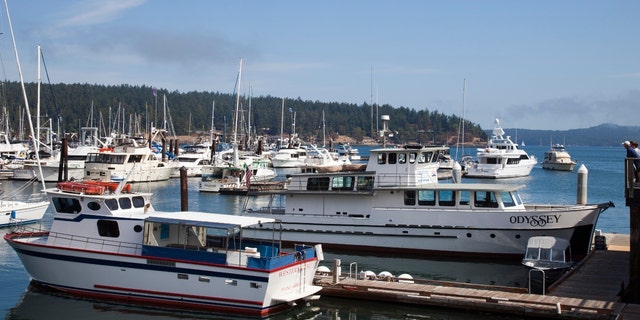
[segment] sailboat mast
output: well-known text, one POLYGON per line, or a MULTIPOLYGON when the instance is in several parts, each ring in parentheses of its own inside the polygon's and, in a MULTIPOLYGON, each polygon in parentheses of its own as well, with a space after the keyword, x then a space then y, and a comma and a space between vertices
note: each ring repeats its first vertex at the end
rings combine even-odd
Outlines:
POLYGON ((236 146, 237 144, 237 140, 238 118, 239 113, 240 97, 240 88, 241 84, 242 68, 242 59, 241 57, 240 62, 239 70, 238 74, 236 94, 236 113, 234 125, 234 135, 233 142, 236 146))
POLYGON ((279 150, 282 145, 283 143, 283 137, 284 119, 284 106, 285 108, 284 98, 282 98, 281 117, 281 125, 280 136, 280 140, 278 148, 279 150))
POLYGON ((465 108, 466 88, 466 79, 463 79, 463 85, 462 110, 462 115, 461 136, 461 156, 464 157, 464 146, 465 140, 464 142, 465 132, 465 108))

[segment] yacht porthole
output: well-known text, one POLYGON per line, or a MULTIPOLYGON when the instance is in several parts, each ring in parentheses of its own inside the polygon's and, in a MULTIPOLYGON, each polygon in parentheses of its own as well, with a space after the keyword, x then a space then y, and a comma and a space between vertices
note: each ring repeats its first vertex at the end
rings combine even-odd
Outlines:
POLYGON ((522 236, 518 234, 515 236, 516 239, 520 239, 521 237, 522 236))
POLYGON ((490 236, 491 238, 495 238, 497 236, 495 234, 491 234, 490 236))
POLYGON ((90 202, 87 205, 88 208, 94 211, 100 210, 101 206, 98 202, 92 202, 94 201, 90 202))
POLYGON ((143 229, 141 225, 135 225, 133 229, 136 233, 138 233, 142 231, 143 229))
POLYGON ((467 233, 466 235, 469 239, 470 237, 471 239, 472 235, 471 233, 467 233))

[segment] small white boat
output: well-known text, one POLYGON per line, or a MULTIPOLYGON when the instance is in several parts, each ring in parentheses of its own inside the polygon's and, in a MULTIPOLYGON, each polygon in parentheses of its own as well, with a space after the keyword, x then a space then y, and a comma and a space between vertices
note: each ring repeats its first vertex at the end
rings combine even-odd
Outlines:
POLYGON ((85 182, 59 182, 55 188, 45 190, 55 214, 50 230, 14 230, 3 237, 15 251, 34 282, 75 295, 170 308, 211 311, 264 317, 289 308, 297 301, 313 298, 321 288, 312 284, 322 254, 321 246, 298 245, 291 251, 286 251, 280 246, 277 227, 273 239, 262 241, 246 237, 244 229, 252 225, 277 224, 275 219, 189 211, 183 212, 157 212, 150 203, 151 193, 132 193, 129 183, 85 182))
POLYGON ((549 151, 545 152, 544 157, 542 164, 542 169, 565 171, 573 171, 578 162, 572 160, 570 155, 562 144, 554 144, 549 151))
POLYGON ((537 163, 536 157, 527 154, 524 150, 519 149, 518 145, 511 140, 509 136, 504 137, 505 132, 501 127, 498 119, 496 119, 493 134, 486 148, 477 149, 476 162, 465 168, 466 172, 465 177, 482 178, 509 178, 529 176, 531 171, 537 163))
POLYGON ((559 270, 564 271, 573 265, 571 254, 571 246, 568 240, 561 238, 549 236, 536 236, 528 239, 525 255, 522 261, 523 265, 530 268, 542 270, 559 270))
POLYGON ((0 228, 39 222, 43 217, 49 204, 49 201, 40 201, 42 194, 35 194, 24 200, 13 199, 11 200, 0 200, 0 228))

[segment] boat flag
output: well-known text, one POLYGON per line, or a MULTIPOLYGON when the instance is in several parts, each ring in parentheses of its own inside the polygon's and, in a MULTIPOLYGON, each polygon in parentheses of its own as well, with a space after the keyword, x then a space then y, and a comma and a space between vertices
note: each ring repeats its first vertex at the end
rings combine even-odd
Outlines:
POLYGON ((157 97, 157 89, 154 85, 152 92, 153 92, 153 96, 156 97, 157 97))
POLYGON ((250 167, 247 166, 246 171, 246 184, 248 189, 250 186, 250 180, 252 175, 252 171, 250 167))

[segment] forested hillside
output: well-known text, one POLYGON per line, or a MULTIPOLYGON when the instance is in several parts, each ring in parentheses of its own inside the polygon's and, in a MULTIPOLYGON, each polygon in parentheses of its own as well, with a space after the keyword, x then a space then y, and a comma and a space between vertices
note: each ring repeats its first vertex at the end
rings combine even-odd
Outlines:
MULTIPOLYGON (((109 126, 117 131, 144 130, 153 124, 157 127, 163 127, 165 98, 169 120, 178 135, 194 134, 198 131, 209 131, 211 124, 213 103, 215 102, 215 128, 228 134, 233 128, 232 116, 235 108, 235 94, 215 92, 171 92, 146 86, 119 85, 113 86, 82 84, 42 84, 41 95, 41 123, 53 118, 54 129, 59 125, 66 132, 78 132, 78 127, 92 125, 88 122, 92 108, 96 126, 108 131, 109 126)), ((282 116, 283 98, 268 96, 242 98, 242 119, 246 124, 250 108, 252 132, 259 134, 279 135, 283 118, 285 135, 292 131, 292 123, 295 115, 295 132, 306 141, 322 140, 323 114, 327 139, 338 135, 347 135, 361 142, 377 128, 382 129, 382 122, 378 120, 380 115, 390 115, 389 129, 394 132, 392 141, 396 143, 419 142, 425 144, 434 143, 438 144, 455 143, 459 130, 461 119, 455 115, 447 115, 437 110, 415 110, 384 105, 374 108, 366 102, 360 105, 334 102, 306 101, 299 99, 284 99, 284 118, 282 116), (375 112, 372 118, 371 109, 375 112)), ((2 104, 8 112, 10 129, 13 133, 20 128, 21 119, 26 128, 23 93, 18 82, 4 82, 2 86, 2 104)), ((486 135, 479 126, 465 121, 465 142, 480 137, 486 140, 486 135)), ((37 85, 29 82, 26 86, 32 116, 36 114, 37 85)))

